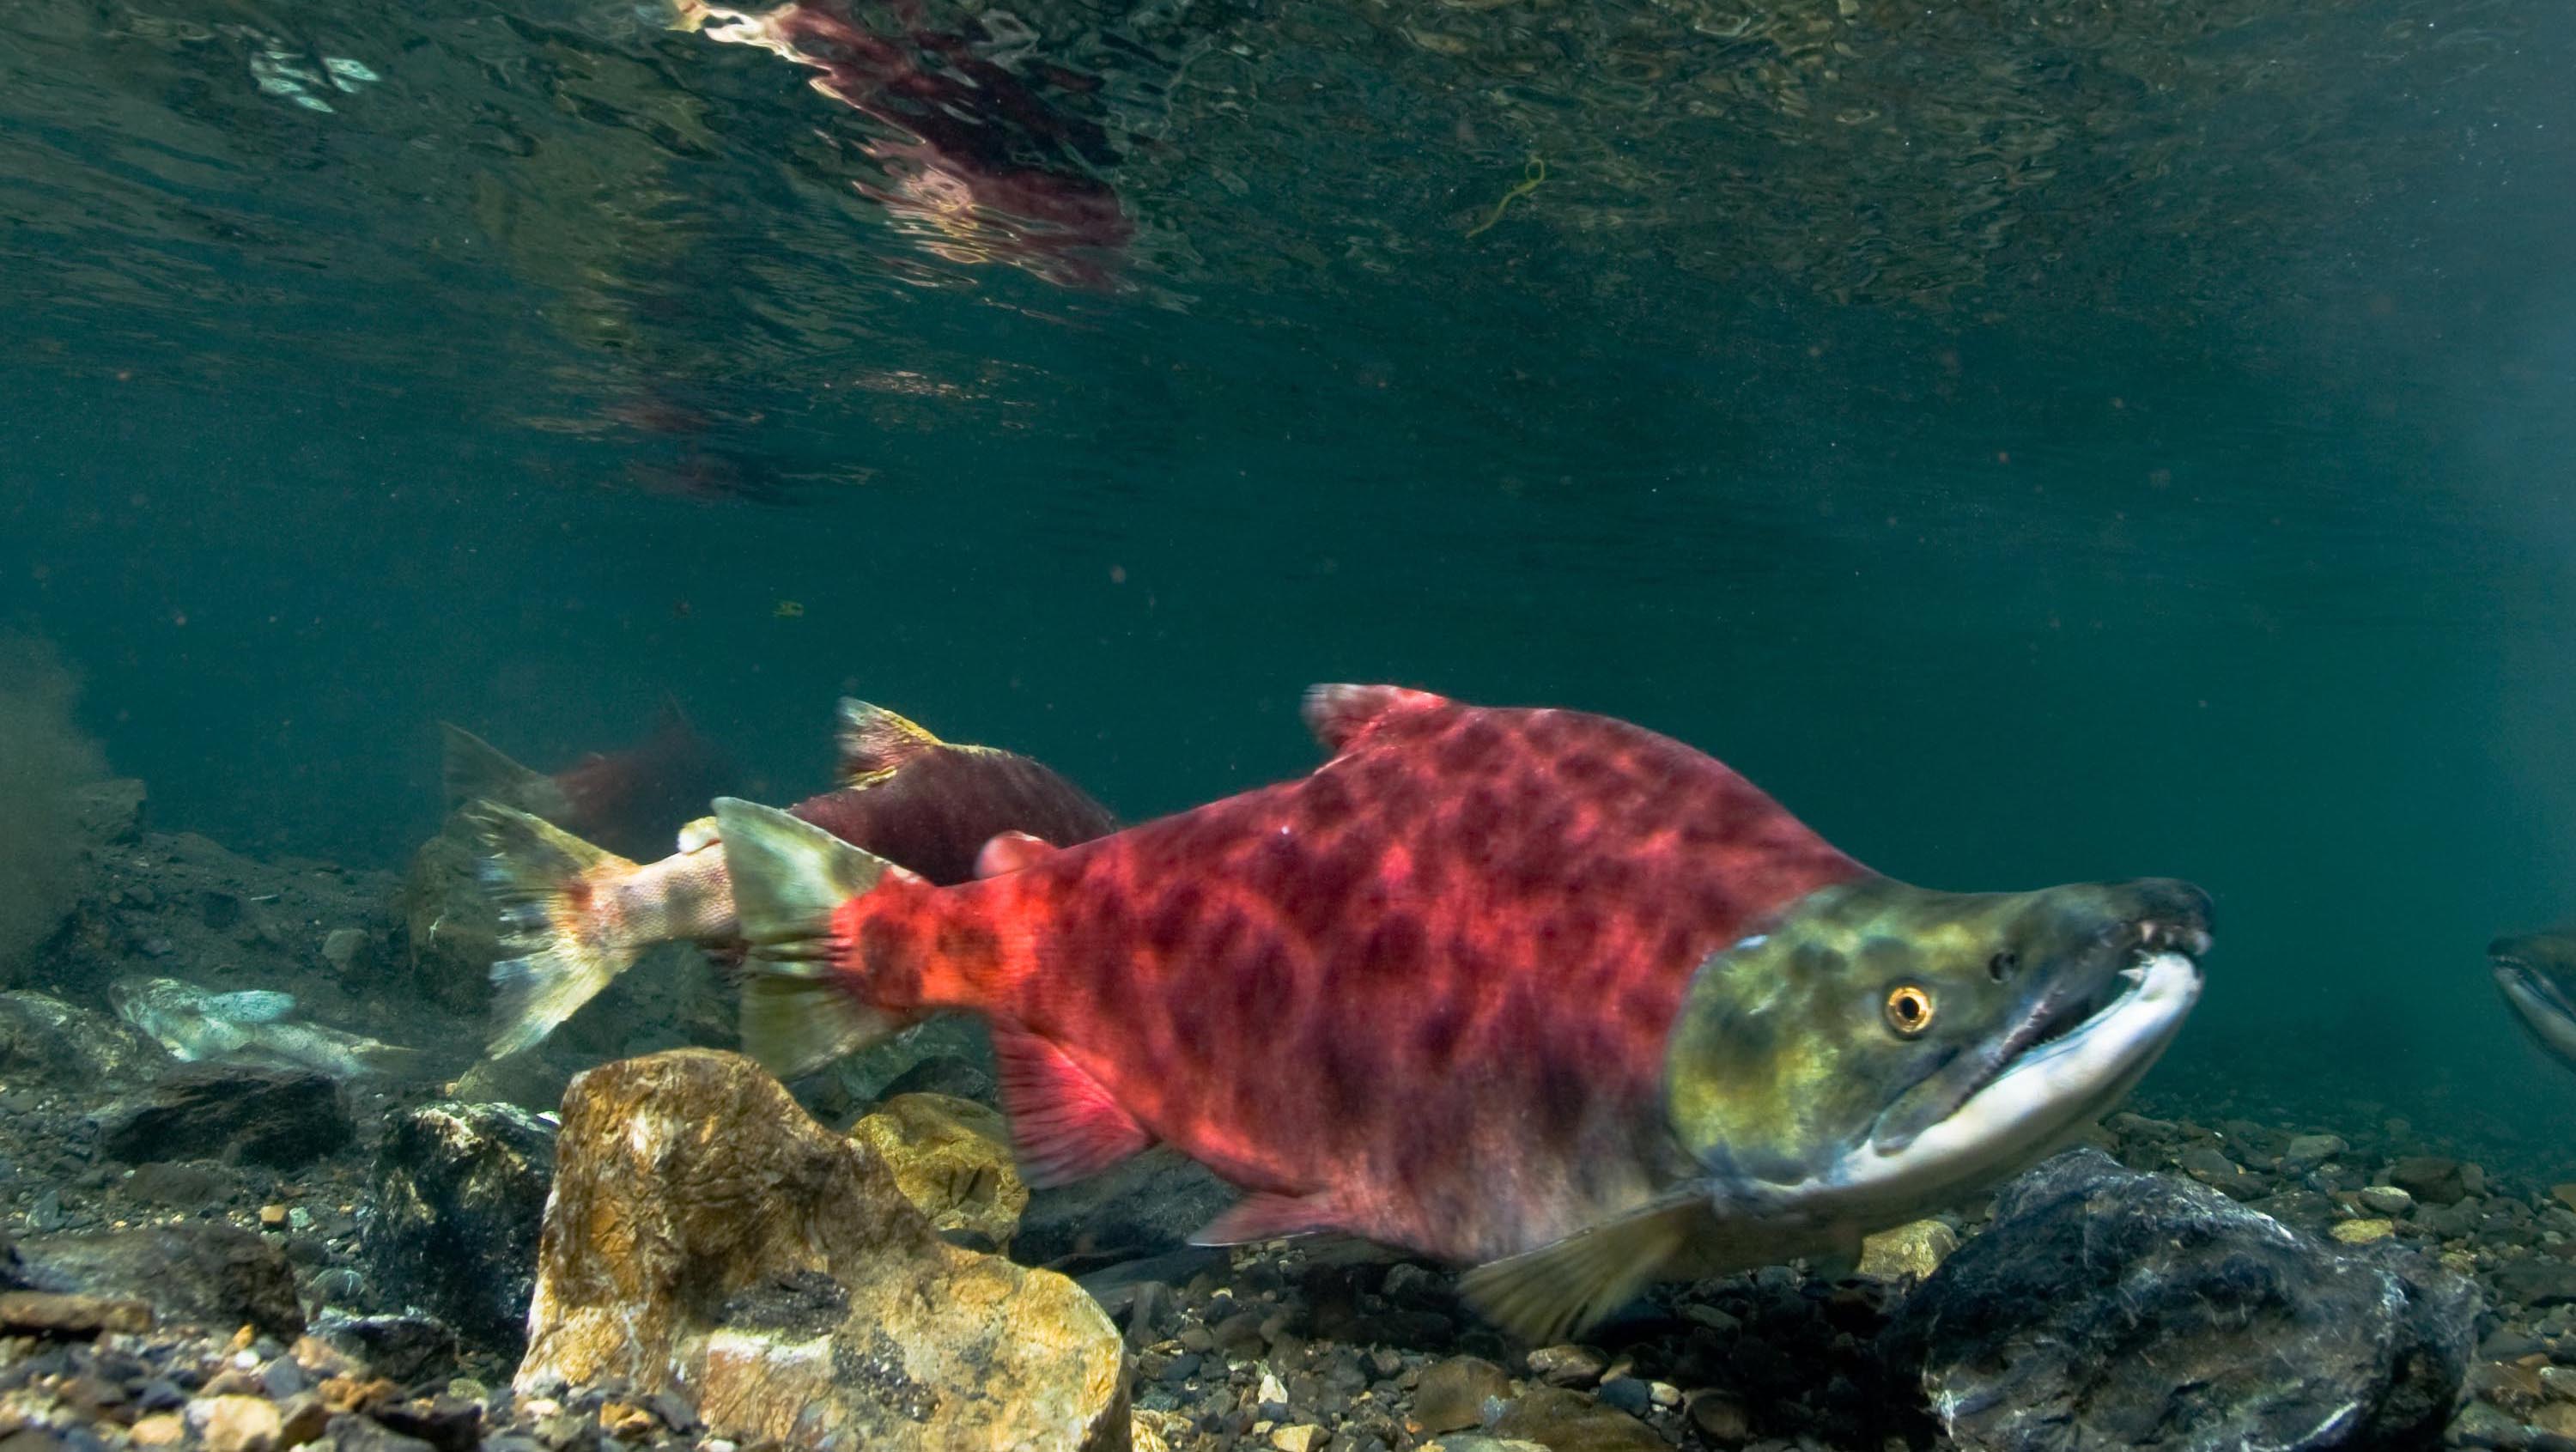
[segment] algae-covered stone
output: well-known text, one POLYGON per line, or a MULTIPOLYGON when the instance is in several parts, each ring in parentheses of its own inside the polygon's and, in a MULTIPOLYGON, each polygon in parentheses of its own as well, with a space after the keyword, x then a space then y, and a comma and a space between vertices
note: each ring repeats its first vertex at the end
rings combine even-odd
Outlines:
POLYGON ((1511 1396, 1511 1379, 1500 1366, 1477 1357, 1459 1356, 1438 1363, 1425 1370, 1415 1390, 1410 1429, 1426 1434, 1450 1432, 1478 1426, 1486 1419, 1488 1404, 1511 1396))
POLYGON ((1601 1404, 1579 1392, 1561 1388, 1539 1388, 1522 1397, 1494 1422, 1492 1432, 1499 1438, 1536 1442, 1556 1452, 1666 1452, 1666 1443, 1652 1428, 1628 1413, 1601 1404))
POLYGON ((835 1136, 810 1120, 778 1082, 738 1055, 683 1049, 610 1064, 579 1077, 567 1093, 519 1389, 619 1380, 641 1396, 684 1387, 712 1435, 745 1442, 888 1449, 1025 1446, 1118 1452, 1130 1438, 1122 1340, 1106 1314, 1069 1279, 947 1244, 904 1195, 884 1157, 866 1139, 835 1136))
POLYGON ((1890 1282, 1920 1281, 1931 1274, 1960 1243, 1955 1230, 1938 1219, 1924 1219, 1864 1239, 1857 1273, 1868 1278, 1890 1282))
POLYGON ((933 1093, 912 1093, 890 1099, 855 1125, 851 1132, 883 1156, 904 1195, 944 1234, 980 1242, 979 1248, 1007 1250, 1030 1196, 1017 1171, 1004 1118, 997 1110, 971 1100, 933 1093))

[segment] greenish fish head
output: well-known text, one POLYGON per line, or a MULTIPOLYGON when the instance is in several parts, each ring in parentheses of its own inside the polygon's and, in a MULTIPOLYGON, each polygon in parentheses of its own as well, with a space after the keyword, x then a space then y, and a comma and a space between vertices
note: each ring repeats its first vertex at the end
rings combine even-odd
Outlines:
POLYGON ((1721 1208, 1863 1223, 1918 1215, 2027 1165, 2068 1140, 2128 1092, 2166 1046, 2199 994, 2209 934, 2209 898, 2191 884, 2164 879, 2070 885, 2023 893, 1957 895, 1872 877, 1815 891, 1698 969, 1667 1046, 1666 1091, 1670 1123, 1721 1208))
POLYGON ((2499 991, 2518 1021, 2546 1053, 2576 1068, 2576 929, 2499 937, 2488 946, 2488 962, 2499 991))

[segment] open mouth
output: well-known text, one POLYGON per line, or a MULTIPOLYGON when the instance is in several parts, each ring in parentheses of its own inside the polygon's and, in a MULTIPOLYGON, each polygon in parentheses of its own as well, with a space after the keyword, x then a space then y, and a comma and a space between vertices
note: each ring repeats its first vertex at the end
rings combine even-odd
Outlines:
POLYGON ((2144 919, 2121 928, 2118 939, 2101 944, 2098 961, 2066 969, 1982 1059, 1948 1111, 1911 1134, 1880 1133, 1859 1166, 1846 1164, 1850 1185, 1953 1180, 2000 1172, 2038 1157, 2127 1092, 2148 1070, 2178 1029, 2203 987, 2199 959, 2210 947, 2210 935, 2197 922, 2144 919))
POLYGON ((2499 986, 2509 998, 2547 1008, 2563 1017, 2576 1019, 2576 1003, 2572 1003, 2559 983, 2524 959, 2508 954, 2490 954, 2490 966, 2499 986))
POLYGON ((2056 1045, 2121 1011, 2146 988, 2151 968, 2164 958, 2178 959, 2197 978, 2199 959, 2212 947, 2211 933, 2196 923, 2147 918, 2126 927, 2127 942, 2109 945, 2100 966, 2064 974, 2033 1004, 2019 1025, 1996 1046, 1988 1076, 1971 1086, 1966 1097, 1972 1097, 2029 1055, 2048 1053, 2056 1045))

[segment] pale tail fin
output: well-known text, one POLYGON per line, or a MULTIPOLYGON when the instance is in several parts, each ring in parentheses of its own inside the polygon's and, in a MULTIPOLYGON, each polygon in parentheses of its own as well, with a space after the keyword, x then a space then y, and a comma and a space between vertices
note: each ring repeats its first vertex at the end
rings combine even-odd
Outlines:
POLYGON ((741 1001, 741 1035, 744 1051, 783 1079, 797 1077, 888 1036, 910 1021, 866 1004, 831 968, 831 917, 840 903, 875 886, 891 865, 792 815, 734 798, 720 798, 714 803, 740 928, 750 950, 741 1001))
POLYGON ((643 945, 621 941, 607 930, 593 907, 610 883, 638 867, 522 811, 484 800, 466 810, 486 849, 480 867, 484 889, 500 915, 502 950, 514 956, 495 962, 490 972, 495 994, 489 1056, 499 1058, 532 1048, 631 965, 643 945))

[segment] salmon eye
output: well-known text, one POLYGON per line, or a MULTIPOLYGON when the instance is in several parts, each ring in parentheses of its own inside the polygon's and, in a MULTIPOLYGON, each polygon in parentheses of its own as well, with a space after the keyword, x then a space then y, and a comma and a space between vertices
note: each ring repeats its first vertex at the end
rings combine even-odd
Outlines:
POLYGON ((1934 1004, 1930 993, 1920 985, 1904 984, 1890 991, 1885 1003, 1885 1016, 1891 1028, 1901 1036, 1909 1038, 1919 1035, 1928 1028, 1934 1018, 1934 1004))

